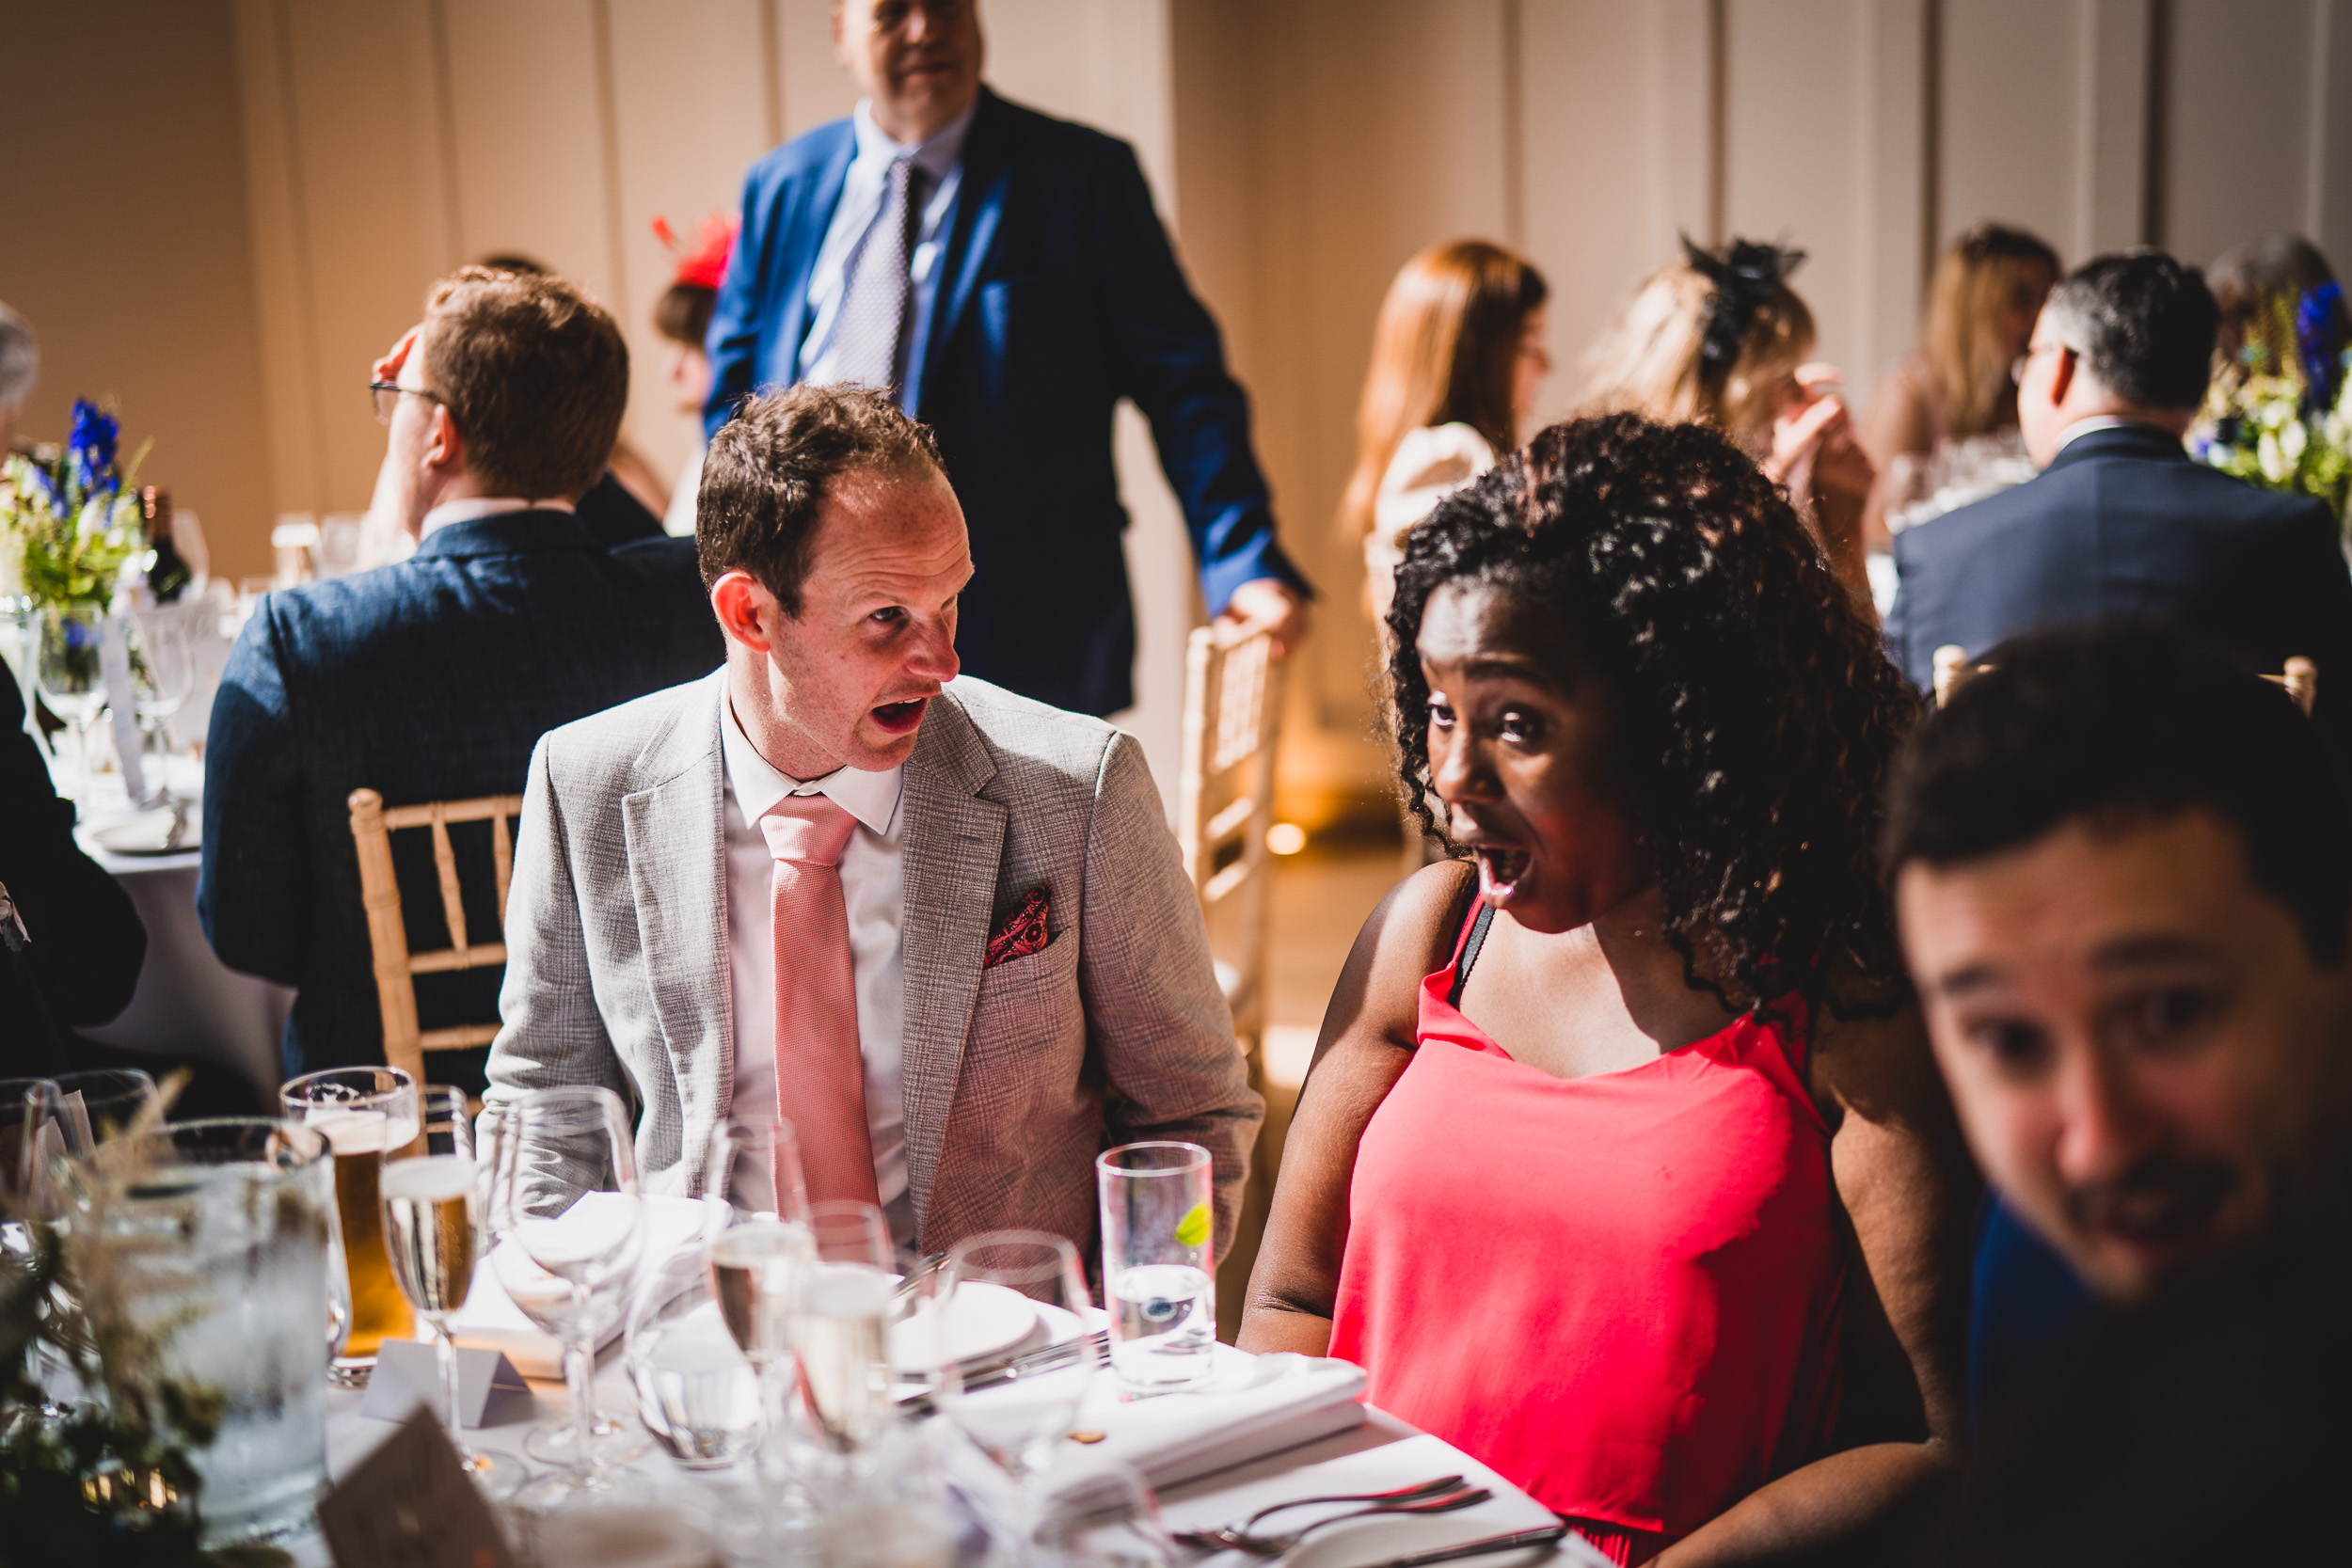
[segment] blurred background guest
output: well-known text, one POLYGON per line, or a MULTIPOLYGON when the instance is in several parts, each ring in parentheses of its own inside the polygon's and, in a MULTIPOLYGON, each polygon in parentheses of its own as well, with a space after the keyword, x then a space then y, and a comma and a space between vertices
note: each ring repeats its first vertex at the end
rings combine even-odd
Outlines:
POLYGON ((1505 247, 1479 240, 1457 240, 1427 247, 1405 263, 1388 291, 1375 325, 1372 355, 1357 414, 1357 460, 1342 507, 1342 525, 1350 537, 1363 540, 1369 596, 1376 624, 1386 620, 1405 534, 1447 493, 1483 473, 1518 444, 1518 433, 1551 366, 1545 341, 1547 284, 1531 263, 1505 247))
POLYGON ((2344 1155, 2352 1127, 2352 840, 2332 751, 2281 691, 2160 626, 2067 628, 2012 641, 1920 729, 1893 786, 1886 842, 1905 946, 1940 1063, 1977 1159, 2003 1198, 2108 1305, 2029 1378, 1992 1403, 1959 1520, 1939 1532, 1945 1561, 2327 1560, 2341 1556, 2341 1511, 2326 1506, 2352 1452, 2342 1418, 2352 1377, 2341 1325, 2347 1300, 2344 1155), (2311 1558, 2279 1547, 2326 1544, 2311 1558))
POLYGON ((1864 515, 1865 546, 1875 554, 1889 549, 1885 513, 1920 499, 1936 486, 1929 460, 1943 452, 1948 465, 1957 455, 1949 450, 1986 436, 2010 436, 2023 456, 2011 365, 2027 345, 2035 320, 2062 270, 2055 249, 2022 229, 1983 221, 1954 241, 1940 258, 1930 284, 1916 352, 1879 383, 1861 436, 1879 475, 1864 515))
POLYGON ((1209 614, 1274 624, 1279 648, 1304 635, 1308 587, 1278 544, 1269 491, 1250 442, 1248 399, 1227 372, 1220 332, 1189 286, 1129 144, 1010 103, 982 86, 984 50, 977 0, 839 0, 831 12, 835 53, 862 94, 851 116, 808 132, 761 159, 747 177, 740 244, 722 287, 709 341, 714 381, 706 431, 714 434, 749 394, 803 382, 884 388, 935 433, 970 531, 977 577, 962 600, 957 644, 966 672, 1059 707, 1101 716, 1131 706, 1136 629, 1121 537, 1126 526, 1112 448, 1114 407, 1128 397, 1149 420, 1161 466, 1183 511, 1209 614))
POLYGON ((2122 615, 2169 616, 2210 638, 2261 672, 2279 673, 2289 657, 2310 657, 2321 670, 2317 715, 2333 723, 2352 715, 2352 700, 2331 695, 2328 671, 2352 671, 2352 584, 2328 507, 2314 498, 2266 493, 2190 460, 2182 440, 2205 396, 2219 315, 2200 272, 2158 251, 2098 257, 2054 289, 2017 367, 2019 416, 2028 454, 2043 471, 2033 481, 1903 531, 1894 540, 1900 587, 1887 624, 1888 641, 1915 684, 1931 685, 1935 650, 1952 644, 1975 658, 2014 634, 2052 625, 2122 615))
POLYGON ((1834 366, 1806 362, 1818 338, 1812 311, 1785 280, 1804 261, 1805 252, 1735 239, 1714 253, 1684 239, 1684 255, 1652 275, 1593 346, 1585 359, 1586 406, 1592 412, 1629 411, 1661 422, 1701 421, 1721 430, 1787 488, 1827 554, 1840 580, 1867 606, 1870 595, 1861 537, 1861 515, 1874 479, 1869 458, 1853 435, 1834 366))
POLYGON ((681 243, 664 217, 654 219, 654 230, 676 259, 675 276, 654 305, 653 323, 671 350, 665 376, 679 412, 697 417, 696 444, 677 474, 662 521, 664 531, 674 537, 691 537, 695 531, 695 505, 706 443, 702 440, 698 420, 710 390, 710 366, 705 344, 720 282, 723 277, 735 241, 736 222, 723 214, 707 217, 692 246, 681 243))
POLYGON ((2281 232, 2233 247, 2215 261, 2206 275, 2219 311, 2213 393, 2222 393, 2250 374, 2295 372, 2311 382, 2310 392, 2318 402, 2330 402, 2344 376, 2343 356, 2352 345, 2352 310, 2347 309, 2340 284, 2323 253, 2300 235, 2281 232))
POLYGON ((38 379, 40 364, 39 343, 30 324, 19 313, 0 302, 0 456, 21 450, 17 420, 38 379))
MULTIPOLYGON (((663 536, 663 517, 671 499, 671 490, 662 484, 649 463, 622 436, 617 434, 604 473, 576 502, 575 516, 597 542, 609 547, 663 536)), ((478 264, 488 269, 535 277, 557 277, 549 266, 525 254, 510 252, 488 255, 478 264)))
MULTIPOLYGON (((215 703, 208 747, 199 913, 224 964, 299 989, 283 1043, 286 1072, 381 1060, 382 1027, 346 797, 364 785, 392 805, 521 791, 532 746, 546 730, 604 707, 708 673, 723 653, 687 542, 660 538, 608 552, 573 515, 575 501, 603 473, 628 397, 628 352, 612 318, 572 285, 553 277, 468 267, 437 285, 421 321, 375 367, 376 411, 389 430, 377 491, 420 542, 407 562, 267 594, 234 645, 215 703)), ((426 978, 417 997, 423 1027, 494 1021, 501 971, 493 967, 426 978)), ((444 945, 435 880, 424 845, 394 839, 413 947, 444 945)), ((470 889, 469 927, 497 931, 501 915, 485 878, 470 889)), ((479 1081, 479 1057, 436 1066, 444 1082, 479 1081)))
POLYGON ((1618 1563, 1640 1563, 1679 1542, 1697 1560, 1732 1561, 1830 1550, 1897 1506, 1932 1472, 1957 1426, 1966 1222, 1978 1191, 1908 994, 1874 846, 1882 781, 1915 704, 1783 493, 1718 431, 1616 416, 1559 425, 1438 507, 1408 538, 1392 610, 1391 708, 1407 794, 1443 801, 1445 832, 1477 863, 1433 865, 1400 884, 1366 924, 1335 991, 1289 1145, 1240 1339, 1246 1349, 1342 1355, 1367 1369, 1367 1400, 1463 1448, 1573 1520, 1618 1563))

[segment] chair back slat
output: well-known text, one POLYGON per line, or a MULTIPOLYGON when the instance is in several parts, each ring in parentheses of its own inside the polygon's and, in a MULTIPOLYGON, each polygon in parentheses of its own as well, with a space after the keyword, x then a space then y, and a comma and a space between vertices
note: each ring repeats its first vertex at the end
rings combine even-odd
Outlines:
MULTIPOLYGON (((1939 647, 1933 655, 1935 701, 1939 708, 1947 704, 1954 691, 1967 680, 1994 667, 1990 664, 1970 662, 1963 648, 1954 643, 1939 647)), ((2264 680, 2281 688, 2308 718, 2315 706, 2318 668, 2314 660, 2307 657, 2297 656, 2285 658, 2281 673, 2261 675, 2264 680)))
POLYGON ((510 820, 520 816, 522 797, 504 795, 386 808, 378 791, 362 787, 346 799, 362 885, 388 1064, 408 1071, 419 1082, 426 1082, 425 1052, 468 1049, 495 1039, 497 1024, 469 1024, 424 1031, 420 1028, 415 997, 415 974, 455 972, 502 964, 508 953, 501 935, 512 874, 513 840, 510 820), (421 828, 430 830, 438 894, 452 941, 451 947, 414 953, 408 947, 400 895, 389 847, 390 832, 421 828), (451 823, 490 822, 501 941, 473 942, 463 910, 461 882, 449 830, 451 823))
POLYGON ((1280 719, 1282 662, 1274 656, 1271 628, 1262 624, 1237 626, 1224 622, 1194 630, 1187 644, 1184 741, 1177 828, 1182 859, 1205 913, 1226 905, 1233 910, 1230 947, 1219 964, 1237 1035, 1253 1047, 1263 1022, 1265 908, 1271 861, 1265 838, 1272 824, 1274 770, 1280 719))

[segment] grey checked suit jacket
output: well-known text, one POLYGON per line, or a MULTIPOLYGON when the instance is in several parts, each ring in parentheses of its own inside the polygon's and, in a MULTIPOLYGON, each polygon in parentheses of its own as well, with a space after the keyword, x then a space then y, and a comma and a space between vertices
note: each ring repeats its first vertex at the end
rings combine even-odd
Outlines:
MULTIPOLYGON (((932 703, 903 776, 905 1002, 902 1074, 910 1179, 920 1247, 935 1252, 976 1231, 1018 1226, 1068 1236, 1089 1257, 1097 1226, 1092 1157, 1109 1144, 1152 1137, 1203 1144, 1215 1156, 1218 1243, 1230 1236, 1262 1103, 1250 1088, 1209 956, 1202 919, 1137 743, 1111 727, 963 677, 932 703), (1051 884, 1047 947, 984 970, 986 939, 1039 883, 1051 884)), ((719 691, 724 670, 548 732, 532 755, 508 904, 503 1022, 488 1061, 491 1101, 553 1084, 601 1083, 635 1109, 638 1165, 648 1191, 691 1193, 732 1097, 734 1040, 725 908, 719 691)))

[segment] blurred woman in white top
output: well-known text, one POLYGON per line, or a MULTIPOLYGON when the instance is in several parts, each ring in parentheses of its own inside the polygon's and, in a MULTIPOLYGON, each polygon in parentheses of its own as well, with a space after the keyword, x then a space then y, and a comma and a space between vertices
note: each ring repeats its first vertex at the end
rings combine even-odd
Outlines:
POLYGON ((1342 527, 1364 542, 1368 595, 1376 625, 1385 621, 1405 534, 1449 491, 1474 479, 1519 443, 1519 431, 1551 366, 1544 342, 1547 285, 1535 269, 1512 250, 1483 240, 1456 240, 1430 246, 1410 259, 1392 281, 1382 306, 1358 417, 1359 457, 1343 503, 1342 527))

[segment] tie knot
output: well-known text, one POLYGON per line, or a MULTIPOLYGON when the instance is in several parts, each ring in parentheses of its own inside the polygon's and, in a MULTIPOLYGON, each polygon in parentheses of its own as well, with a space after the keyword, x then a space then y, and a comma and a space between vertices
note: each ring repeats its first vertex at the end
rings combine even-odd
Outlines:
POLYGON ((855 816, 825 796, 787 796, 761 816, 759 825, 774 859, 827 866, 836 865, 857 824, 855 816))
POLYGON ((887 178, 894 195, 908 192, 912 187, 916 168, 913 155, 901 155, 894 160, 887 169, 887 178))

